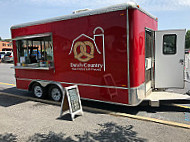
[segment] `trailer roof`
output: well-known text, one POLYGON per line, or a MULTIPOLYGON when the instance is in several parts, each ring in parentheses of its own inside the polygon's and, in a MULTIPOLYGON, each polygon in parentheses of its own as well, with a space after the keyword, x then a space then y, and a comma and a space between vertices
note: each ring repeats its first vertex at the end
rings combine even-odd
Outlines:
POLYGON ((21 24, 12 26, 11 29, 15 29, 29 26, 37 25, 47 23, 58 21, 64 20, 73 19, 81 17, 93 15, 105 13, 121 10, 130 9, 138 9, 149 16, 156 20, 158 19, 156 17, 152 15, 148 12, 143 9, 138 7, 138 5, 134 2, 127 2, 129 3, 125 3, 111 6, 98 9, 86 11, 74 14, 67 15, 63 16, 56 17, 48 19, 37 21, 21 24))

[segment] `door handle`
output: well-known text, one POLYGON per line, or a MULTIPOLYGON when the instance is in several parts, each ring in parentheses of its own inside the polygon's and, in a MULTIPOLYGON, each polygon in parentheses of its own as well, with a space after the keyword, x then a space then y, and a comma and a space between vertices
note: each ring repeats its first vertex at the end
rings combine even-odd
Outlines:
POLYGON ((180 65, 184 65, 184 59, 180 59, 179 62, 180 63, 182 64, 180 65))

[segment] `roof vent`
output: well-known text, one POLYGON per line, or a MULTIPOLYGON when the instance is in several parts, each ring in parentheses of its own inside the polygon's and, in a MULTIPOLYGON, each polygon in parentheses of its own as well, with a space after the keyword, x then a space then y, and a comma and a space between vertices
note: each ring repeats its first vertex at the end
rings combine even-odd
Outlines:
POLYGON ((73 14, 77 14, 78 13, 88 11, 93 9, 89 9, 87 8, 85 9, 80 9, 73 12, 73 14))

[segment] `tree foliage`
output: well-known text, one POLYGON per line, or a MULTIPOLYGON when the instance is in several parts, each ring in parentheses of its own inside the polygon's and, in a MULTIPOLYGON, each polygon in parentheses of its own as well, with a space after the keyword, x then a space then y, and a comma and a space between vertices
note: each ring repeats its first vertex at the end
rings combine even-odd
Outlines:
POLYGON ((188 30, 186 34, 185 42, 186 44, 185 48, 188 49, 190 49, 190 30, 188 30))

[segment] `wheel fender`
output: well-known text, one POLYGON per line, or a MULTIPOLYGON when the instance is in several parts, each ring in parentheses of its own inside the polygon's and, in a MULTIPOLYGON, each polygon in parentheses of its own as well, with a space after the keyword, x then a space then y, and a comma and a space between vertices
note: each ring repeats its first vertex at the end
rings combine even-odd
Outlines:
POLYGON ((50 81, 44 81, 38 80, 35 80, 31 81, 31 82, 29 86, 29 91, 33 90, 32 89, 32 85, 35 83, 38 83, 43 87, 45 88, 50 85, 55 85, 59 87, 62 92, 63 95, 65 95, 65 90, 62 85, 58 82, 50 81))

